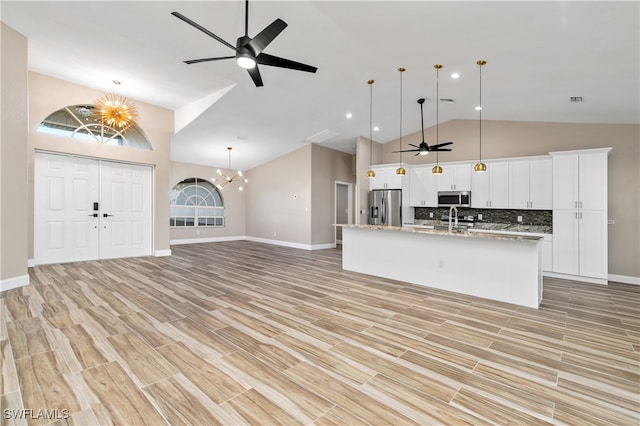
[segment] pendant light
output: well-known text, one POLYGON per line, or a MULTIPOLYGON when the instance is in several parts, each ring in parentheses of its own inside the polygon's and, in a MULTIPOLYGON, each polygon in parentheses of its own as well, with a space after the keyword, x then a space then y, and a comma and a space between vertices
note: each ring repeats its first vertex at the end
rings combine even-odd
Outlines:
MULTIPOLYGON (((436 70, 436 144, 439 144, 439 71, 443 66, 440 64, 435 64, 434 67, 436 70)), ((439 164, 439 153, 440 152, 436 151, 436 165, 432 169, 432 173, 437 175, 443 173, 443 169, 439 164)))
MULTIPOLYGON (((243 180, 243 175, 242 171, 238 171, 231 175, 227 175, 218 168, 217 173, 222 179, 222 183, 216 185, 219 189, 223 189, 225 185, 229 184, 233 184, 238 190, 242 191, 243 189, 240 183, 247 183, 248 179, 244 178, 243 180)), ((231 153, 232 147, 227 147, 229 159, 228 162, 228 167, 231 171, 231 153)))
POLYGON ((479 161, 475 164, 474 168, 475 172, 486 172, 487 168, 486 164, 482 162, 482 66, 486 65, 486 61, 482 60, 479 60, 476 62, 479 67, 479 106, 475 108, 479 110, 479 161))
POLYGON ((396 170, 396 174, 400 176, 404 176, 406 174, 406 170, 402 166, 402 87, 403 89, 402 82, 402 76, 406 69, 399 66, 398 70, 400 73, 400 104, 399 123, 400 121, 399 128, 399 135, 400 165, 398 169, 396 170))
POLYGON ((116 90, 113 92, 104 94, 94 102, 96 109, 97 119, 101 122, 103 126, 108 126, 120 132, 124 132, 128 129, 135 125, 138 118, 138 112, 136 106, 128 99, 118 93, 118 88, 121 83, 117 80, 113 80, 116 90))
POLYGON ((369 169, 367 172, 367 178, 375 178, 375 173, 372 168, 372 153, 373 149, 372 130, 372 88, 375 80, 368 80, 368 84, 370 88, 370 123, 369 127, 370 139, 369 137, 370 143, 370 154, 369 169))

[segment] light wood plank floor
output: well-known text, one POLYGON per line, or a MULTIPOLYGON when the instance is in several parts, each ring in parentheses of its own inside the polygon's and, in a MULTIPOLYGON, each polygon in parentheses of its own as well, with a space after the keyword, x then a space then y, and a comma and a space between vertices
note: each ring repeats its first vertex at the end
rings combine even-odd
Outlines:
POLYGON ((244 241, 172 246, 172 257, 127 259, 44 266, 30 268, 31 286, 4 292, 0 298, 1 424, 235 424, 397 425, 412 424, 512 424, 639 425, 640 335, 640 287, 613 283, 603 286, 545 279, 544 300, 539 311, 343 271, 340 249, 311 252, 244 241))

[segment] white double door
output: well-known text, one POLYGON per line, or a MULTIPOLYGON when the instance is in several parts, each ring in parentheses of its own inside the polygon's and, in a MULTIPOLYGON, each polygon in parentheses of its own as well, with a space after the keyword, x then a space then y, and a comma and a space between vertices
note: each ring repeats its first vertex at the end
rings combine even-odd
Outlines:
POLYGON ((141 256, 152 255, 152 168, 148 166, 134 165, 94 159, 37 152, 35 157, 34 222, 34 263, 41 264, 141 256))

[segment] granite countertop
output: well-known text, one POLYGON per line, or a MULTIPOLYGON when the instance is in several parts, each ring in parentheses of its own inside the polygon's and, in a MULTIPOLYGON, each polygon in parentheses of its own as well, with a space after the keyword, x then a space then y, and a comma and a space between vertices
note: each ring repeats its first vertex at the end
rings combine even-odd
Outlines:
MULTIPOLYGON (((507 232, 541 234, 552 234, 552 226, 529 225, 517 224, 496 223, 478 222, 474 222, 469 226, 469 230, 486 231, 507 232)), ((405 223, 404 226, 409 227, 430 227, 443 224, 440 220, 416 220, 412 223, 405 223)))
MULTIPOLYGON (((427 227, 431 225, 397 226, 367 225, 354 225, 356 224, 347 225, 343 224, 335 226, 341 226, 347 228, 368 229, 384 231, 390 231, 414 233, 445 235, 454 237, 473 238, 480 238, 502 240, 515 240, 536 242, 542 239, 542 236, 518 234, 496 233, 490 231, 472 232, 458 230, 450 233, 447 229, 436 229, 427 227)), ((441 223, 437 221, 439 225, 441 223)))

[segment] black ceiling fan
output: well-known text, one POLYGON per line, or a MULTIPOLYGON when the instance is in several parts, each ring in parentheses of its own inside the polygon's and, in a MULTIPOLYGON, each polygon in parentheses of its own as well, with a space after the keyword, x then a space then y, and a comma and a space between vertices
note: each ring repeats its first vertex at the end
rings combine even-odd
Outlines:
POLYGON ((234 46, 215 34, 193 21, 178 12, 172 12, 171 14, 206 34, 235 51, 235 56, 230 56, 206 58, 183 61, 187 64, 190 64, 235 58, 239 66, 246 69, 257 87, 263 86, 263 82, 257 65, 265 65, 314 73, 317 71, 316 67, 263 53, 263 50, 288 26, 285 22, 278 18, 265 28, 253 38, 248 36, 249 1, 245 0, 245 34, 237 39, 236 46, 234 46))
POLYGON ((426 155, 430 152, 436 152, 451 151, 451 149, 441 147, 447 146, 453 144, 453 142, 448 142, 440 143, 433 145, 429 146, 425 141, 424 134, 424 123, 423 108, 424 98, 421 98, 416 101, 420 104, 421 118, 422 142, 417 146, 413 144, 409 144, 417 149, 406 150, 400 151, 394 151, 394 153, 403 152, 417 152, 416 156, 419 155, 426 155))

